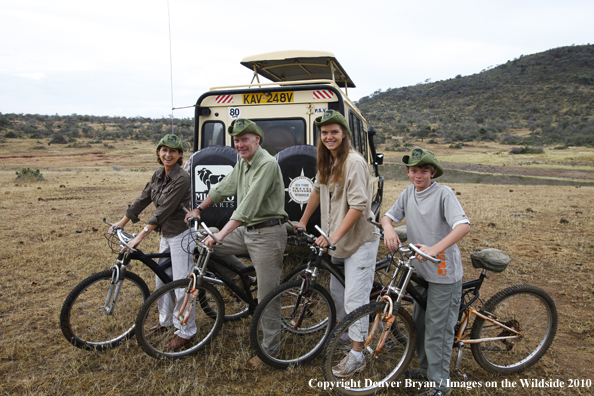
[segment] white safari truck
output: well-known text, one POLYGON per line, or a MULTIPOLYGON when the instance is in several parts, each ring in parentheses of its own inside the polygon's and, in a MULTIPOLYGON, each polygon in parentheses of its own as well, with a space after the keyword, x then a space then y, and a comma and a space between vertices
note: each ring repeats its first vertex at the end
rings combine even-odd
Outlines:
MULTIPOLYGON (((290 219, 299 220, 312 190, 316 172, 316 147, 319 131, 314 122, 327 108, 343 113, 353 134, 352 145, 367 161, 373 184, 373 211, 378 217, 382 201, 384 181, 378 170, 383 161, 383 155, 376 153, 373 138, 375 132, 348 96, 348 89, 356 86, 332 53, 316 51, 284 51, 251 56, 242 60, 241 64, 254 71, 252 82, 246 85, 216 87, 198 97, 195 109, 194 153, 190 160, 193 193, 192 204, 194 208, 205 199, 209 190, 223 179, 231 170, 237 161, 232 139, 227 132, 227 128, 236 118, 247 118, 257 123, 264 132, 263 148, 275 156, 282 170, 286 190, 285 207, 290 219), (262 81, 265 77, 269 82, 262 81)), ((202 216, 207 224, 222 228, 237 205, 234 197, 206 209, 202 216)), ((319 212, 315 212, 309 224, 320 224, 319 212)))

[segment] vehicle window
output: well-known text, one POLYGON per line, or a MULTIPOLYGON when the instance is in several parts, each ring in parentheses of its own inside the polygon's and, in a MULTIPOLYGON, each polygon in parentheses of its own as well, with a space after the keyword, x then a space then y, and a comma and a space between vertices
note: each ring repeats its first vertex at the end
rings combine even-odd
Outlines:
POLYGON ((352 144, 355 150, 360 151, 359 132, 357 125, 358 118, 357 120, 357 118, 352 111, 349 111, 349 125, 352 135, 352 144))
POLYGON ((225 145, 225 128, 222 122, 217 121, 215 122, 206 122, 203 124, 202 137, 202 148, 215 145, 225 145))
POLYGON ((306 124, 304 119, 300 118, 296 119, 282 119, 262 120, 252 119, 264 131, 264 140, 262 147, 268 151, 272 155, 274 155, 280 151, 288 147, 305 144, 306 140, 306 124))

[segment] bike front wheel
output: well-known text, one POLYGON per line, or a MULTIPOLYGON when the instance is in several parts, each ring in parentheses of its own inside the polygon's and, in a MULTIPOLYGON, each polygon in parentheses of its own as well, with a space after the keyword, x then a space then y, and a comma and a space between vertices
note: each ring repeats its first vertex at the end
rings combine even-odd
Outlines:
POLYGON ((103 350, 111 348, 134 335, 135 319, 139 309, 150 293, 146 283, 136 274, 126 271, 118 292, 116 284, 112 284, 112 270, 107 270, 92 275, 81 282, 70 292, 63 304, 60 315, 60 327, 65 338, 76 347, 86 350, 103 350))
POLYGON ((405 309, 400 308, 394 315, 390 330, 383 331, 389 327, 385 315, 390 306, 384 302, 375 302, 363 306, 350 313, 336 326, 329 339, 323 354, 322 368, 325 379, 335 385, 334 390, 343 395, 371 395, 381 390, 397 386, 396 379, 406 370, 413 356, 416 336, 413 319, 405 309), (350 336, 356 334, 366 341, 363 351, 363 363, 355 367, 352 371, 343 369, 352 346, 350 340, 346 342, 341 340, 341 336, 346 333, 350 336), (381 340, 384 333, 386 338, 382 346, 381 340), (374 321, 377 317, 377 322, 374 332, 374 321))
POLYGON ((293 281, 279 286, 265 297, 262 302, 258 304, 253 316, 250 329, 250 335, 251 345, 260 359, 272 367, 283 368, 308 362, 320 353, 334 325, 336 318, 336 310, 330 293, 320 285, 316 284, 307 297, 302 291, 302 281, 293 281))
MULTIPOLYGON (((508 374, 522 371, 533 365, 543 356, 550 346, 556 334, 558 318, 556 307, 551 297, 542 289, 529 285, 519 285, 510 287, 499 292, 486 302, 481 312, 492 315, 493 319, 506 326, 523 334, 517 338, 493 340, 470 345, 473 355, 478 364, 491 373, 508 374)), ((515 335, 514 333, 477 316, 472 327, 471 338, 476 339, 498 338, 515 335)))
POLYGON ((193 355, 206 347, 218 333, 223 323, 224 315, 224 303, 219 293, 211 284, 204 282, 195 288, 195 300, 188 295, 188 302, 184 304, 191 279, 182 279, 167 284, 151 294, 142 306, 136 320, 136 337, 139 345, 150 357, 174 359, 193 355), (179 337, 188 341, 178 348, 174 347, 175 341, 179 337), (185 310, 180 316, 180 311, 185 304, 188 314, 188 319, 185 323, 183 317, 185 310), (209 314, 202 309, 195 307, 204 305, 209 306, 209 314))

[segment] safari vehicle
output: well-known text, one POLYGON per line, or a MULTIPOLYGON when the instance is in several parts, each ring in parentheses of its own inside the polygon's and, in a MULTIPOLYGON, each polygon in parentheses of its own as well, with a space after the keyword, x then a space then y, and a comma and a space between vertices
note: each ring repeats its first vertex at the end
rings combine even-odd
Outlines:
MULTIPOLYGON (((205 199, 209 190, 231 171, 237 160, 237 155, 233 147, 233 140, 226 131, 233 121, 239 118, 247 118, 257 123, 265 133, 262 147, 276 157, 282 172, 286 189, 285 208, 291 219, 299 220, 313 187, 316 170, 316 145, 319 132, 314 120, 328 109, 337 110, 345 116, 353 133, 352 142, 354 148, 366 158, 373 183, 373 200, 372 209, 378 217, 382 201, 384 180, 377 167, 383 163, 383 154, 376 154, 373 138, 375 131, 367 122, 355 105, 347 96, 348 89, 356 86, 332 53, 316 51, 286 51, 269 53, 248 57, 240 63, 254 72, 251 83, 247 85, 216 87, 200 96, 195 106, 194 153, 190 159, 193 195, 192 204, 194 208, 205 199), (261 76, 272 82, 261 82, 261 76)), ((222 228, 237 205, 234 196, 206 210, 203 215, 207 223, 222 228)), ((320 224, 318 211, 312 218, 310 224, 320 224)))

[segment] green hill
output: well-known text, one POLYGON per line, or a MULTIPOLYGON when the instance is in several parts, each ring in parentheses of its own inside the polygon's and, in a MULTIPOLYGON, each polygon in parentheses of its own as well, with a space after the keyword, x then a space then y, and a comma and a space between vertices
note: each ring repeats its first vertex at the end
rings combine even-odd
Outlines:
POLYGON ((545 52, 520 57, 474 75, 425 84, 379 91, 358 101, 358 105, 370 124, 377 130, 380 141, 388 137, 400 139, 390 140, 388 149, 403 149, 408 138, 433 139, 442 138, 445 143, 460 145, 464 142, 486 140, 517 145, 594 145, 594 44, 556 48, 545 52))

